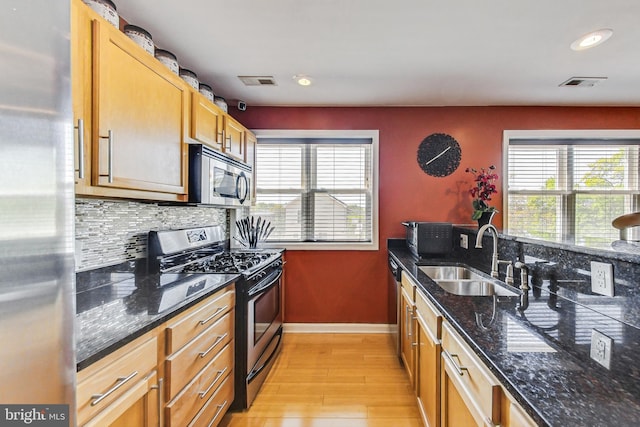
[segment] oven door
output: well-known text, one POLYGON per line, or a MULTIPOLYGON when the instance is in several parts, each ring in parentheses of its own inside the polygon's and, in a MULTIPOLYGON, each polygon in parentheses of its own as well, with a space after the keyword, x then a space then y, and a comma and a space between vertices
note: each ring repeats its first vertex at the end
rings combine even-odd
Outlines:
POLYGON ((256 364, 263 354, 282 325, 281 289, 282 267, 274 270, 261 280, 248 291, 247 332, 247 366, 249 371, 253 370, 256 364))

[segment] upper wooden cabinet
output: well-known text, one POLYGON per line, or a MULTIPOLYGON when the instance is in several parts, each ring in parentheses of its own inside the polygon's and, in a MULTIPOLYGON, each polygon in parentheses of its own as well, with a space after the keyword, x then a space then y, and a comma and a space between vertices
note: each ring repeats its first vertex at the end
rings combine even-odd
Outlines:
POLYGON ((77 195, 172 201, 186 201, 188 186, 188 142, 199 142, 253 166, 255 155, 255 138, 246 128, 199 93, 117 29, 108 23, 80 0, 71 0, 71 63, 73 108, 75 132, 75 189, 77 195), (247 153, 247 138, 251 144, 247 153))
POLYGON ((74 126, 74 163, 76 192, 80 194, 87 193, 91 185, 91 109, 92 73, 91 66, 92 38, 92 20, 88 13, 89 8, 79 0, 73 0, 71 4, 71 69, 72 103, 74 126))
POLYGON ((225 113, 201 94, 194 92, 192 93, 191 126, 191 138, 216 150, 223 151, 224 131, 224 121, 225 113))
POLYGON ((76 136, 76 194, 83 195, 140 199, 182 201, 187 199, 187 169, 188 153, 186 142, 188 100, 189 90, 187 84, 117 29, 109 24, 79 0, 73 0, 71 26, 72 94, 76 136))
POLYGON ((245 137, 247 130, 241 124, 231 117, 227 115, 225 118, 224 138, 225 138, 223 150, 227 154, 236 158, 241 161, 245 162, 245 137))
POLYGON ((97 167, 94 171, 94 183, 101 186, 180 194, 187 194, 186 147, 184 143, 185 122, 185 110, 189 92, 184 82, 120 31, 103 22, 94 21, 94 90, 93 94, 94 138, 97 155, 97 167))

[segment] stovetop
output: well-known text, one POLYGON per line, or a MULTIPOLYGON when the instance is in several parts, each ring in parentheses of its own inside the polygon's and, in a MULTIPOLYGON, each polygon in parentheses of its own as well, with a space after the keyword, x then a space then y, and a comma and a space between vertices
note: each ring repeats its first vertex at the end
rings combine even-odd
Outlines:
POLYGON ((236 252, 238 251, 228 252, 224 251, 213 255, 204 254, 199 257, 195 253, 192 260, 175 271, 185 273, 230 273, 251 274, 251 272, 267 265, 279 257, 279 253, 275 252, 236 252))
POLYGON ((220 226, 213 226, 178 230, 153 231, 149 232, 149 271, 153 273, 211 273, 242 274, 247 277, 278 260, 281 256, 279 251, 257 249, 253 250, 228 250, 224 232, 220 226))

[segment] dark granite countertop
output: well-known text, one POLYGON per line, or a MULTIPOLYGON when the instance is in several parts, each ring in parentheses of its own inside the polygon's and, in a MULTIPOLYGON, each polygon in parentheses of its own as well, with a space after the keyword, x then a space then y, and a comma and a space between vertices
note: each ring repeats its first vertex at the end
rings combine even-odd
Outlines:
MULTIPOLYGON (((525 310, 519 310, 520 297, 476 297, 458 296, 445 292, 419 269, 418 265, 459 263, 459 258, 444 258, 418 261, 403 245, 389 243, 389 252, 418 284, 421 289, 526 411, 539 425, 554 426, 640 426, 640 330, 603 313, 608 310, 594 310, 592 303, 584 304, 564 298, 546 282, 536 285, 529 292, 529 304, 525 310), (610 369, 604 368, 589 357, 592 329, 596 329, 615 339, 610 369)), ((608 299, 606 309, 616 311, 615 300, 608 299)))
POLYGON ((76 274, 76 354, 77 370, 79 371, 161 324, 215 292, 234 282, 240 276, 236 274, 180 274, 150 275, 146 273, 146 260, 138 260, 76 274), (187 291, 179 290, 176 284, 189 284, 187 291))

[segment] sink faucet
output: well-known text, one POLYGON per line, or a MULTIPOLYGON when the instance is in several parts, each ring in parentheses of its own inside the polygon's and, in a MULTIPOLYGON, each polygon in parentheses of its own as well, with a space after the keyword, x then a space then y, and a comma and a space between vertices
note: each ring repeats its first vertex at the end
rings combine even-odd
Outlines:
POLYGON ((522 292, 520 296, 520 304, 518 308, 522 313, 527 309, 529 305, 528 296, 529 287, 528 283, 529 279, 528 274, 528 267, 525 263, 518 260, 515 263, 514 267, 520 269, 520 288, 522 292))
POLYGON ((498 265, 499 261, 498 258, 497 245, 498 241, 497 230, 492 224, 485 224, 479 229, 477 234, 475 248, 482 248, 482 239, 484 234, 488 229, 491 234, 493 241, 493 249, 491 263, 491 276, 497 279, 499 275, 498 270, 498 265))

